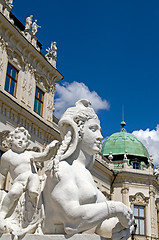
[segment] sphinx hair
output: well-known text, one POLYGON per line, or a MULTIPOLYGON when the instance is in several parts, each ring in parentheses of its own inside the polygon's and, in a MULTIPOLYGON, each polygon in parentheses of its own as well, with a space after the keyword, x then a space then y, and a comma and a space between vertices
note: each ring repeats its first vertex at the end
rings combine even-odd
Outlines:
POLYGON ((61 176, 59 172, 59 163, 61 159, 62 156, 67 149, 72 138, 72 134, 71 131, 68 131, 65 136, 58 150, 57 149, 57 153, 55 157, 51 158, 51 159, 48 164, 47 166, 46 173, 49 171, 53 170, 53 174, 56 180, 60 182, 61 176))

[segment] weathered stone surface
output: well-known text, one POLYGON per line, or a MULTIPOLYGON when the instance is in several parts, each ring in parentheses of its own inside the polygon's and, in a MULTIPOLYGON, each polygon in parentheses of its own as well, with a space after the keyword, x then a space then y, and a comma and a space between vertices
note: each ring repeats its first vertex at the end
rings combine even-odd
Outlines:
MULTIPOLYGON (((92 234, 76 234, 72 236, 73 235, 36 235, 28 234, 24 236, 23 240, 67 240, 65 239, 70 240, 104 240, 105 238, 98 236, 100 235, 92 234)), ((0 239, 3 240, 12 240, 14 239, 12 235, 8 234, 4 234, 0 236, 0 239)))

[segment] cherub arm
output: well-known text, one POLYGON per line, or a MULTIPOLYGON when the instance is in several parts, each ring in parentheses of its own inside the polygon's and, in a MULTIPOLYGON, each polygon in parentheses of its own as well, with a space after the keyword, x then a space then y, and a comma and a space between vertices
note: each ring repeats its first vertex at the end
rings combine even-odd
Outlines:
POLYGON ((38 152, 40 153, 32 151, 30 152, 31 154, 31 160, 34 161, 45 161, 50 160, 50 158, 56 154, 58 141, 56 140, 53 141, 48 145, 47 146, 43 152, 38 152))
POLYGON ((9 164, 6 157, 6 153, 4 153, 1 158, 0 163, 0 189, 3 189, 4 184, 5 180, 6 177, 9 169, 9 164))

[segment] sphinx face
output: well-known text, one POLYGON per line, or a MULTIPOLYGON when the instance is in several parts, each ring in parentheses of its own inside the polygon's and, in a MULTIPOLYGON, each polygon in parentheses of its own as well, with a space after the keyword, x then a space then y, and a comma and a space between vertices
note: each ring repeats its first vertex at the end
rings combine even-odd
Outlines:
POLYGON ((94 155, 94 154, 99 152, 101 149, 101 141, 103 138, 102 134, 101 136, 101 132, 100 121, 97 119, 89 119, 89 120, 85 122, 83 130, 83 137, 81 143, 81 150, 82 150, 88 154, 90 155, 94 155))

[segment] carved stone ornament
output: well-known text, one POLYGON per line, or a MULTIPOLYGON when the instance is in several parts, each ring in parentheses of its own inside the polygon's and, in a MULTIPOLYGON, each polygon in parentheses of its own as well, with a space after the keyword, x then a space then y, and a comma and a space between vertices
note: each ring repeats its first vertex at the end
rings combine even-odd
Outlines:
POLYGON ((156 203, 157 210, 159 213, 159 198, 156 198, 155 205, 156 203))
POLYGON ((122 195, 123 194, 127 194, 129 191, 129 186, 123 186, 121 190, 122 195))
POLYGON ((4 50, 7 48, 8 44, 0 35, 0 47, 4 50))
POLYGON ((12 49, 7 47, 7 51, 9 60, 13 62, 20 70, 21 68, 21 67, 23 64, 23 59, 21 55, 14 51, 12 49))
POLYGON ((53 113, 54 109, 54 104, 52 99, 51 98, 48 102, 47 108, 49 112, 53 113))
POLYGON ((1 144, 3 148, 8 150, 9 149, 9 145, 7 141, 6 142, 6 137, 7 137, 10 131, 6 130, 7 131, 3 131, 0 133, 1 143, 1 144))
POLYGON ((136 193, 133 197, 132 194, 130 197, 129 195, 130 202, 137 205, 137 204, 146 205, 147 205, 149 201, 149 197, 145 197, 143 193, 139 192, 140 193, 136 193))
POLYGON ((26 87, 27 81, 25 77, 23 80, 22 87, 24 93, 26 91, 26 87))
POLYGON ((60 234, 73 235, 77 233, 94 233, 107 238, 116 239, 125 239, 129 238, 131 233, 134 229, 133 225, 134 221, 131 209, 121 202, 113 201, 107 201, 104 195, 97 188, 89 170, 94 162, 95 156, 101 149, 101 142, 102 138, 101 131, 100 122, 96 114, 93 109, 89 107, 89 101, 84 99, 77 102, 75 107, 70 108, 66 110, 59 122, 59 126, 62 142, 55 140, 48 144, 43 152, 30 151, 26 150, 29 145, 31 136, 27 130, 23 127, 17 127, 14 131, 10 132, 6 140, 11 148, 3 154, 0 163, 0 189, 2 188, 8 171, 13 179, 13 184, 8 193, 3 190, 0 190, 0 233, 10 233, 18 238, 18 236, 22 236, 26 233, 55 234, 60 234), (49 161, 45 173, 39 177, 35 162, 49 161), (121 232, 120 238, 116 238, 116 232, 121 232))
POLYGON ((155 193, 156 195, 155 188, 154 187, 150 185, 149 190, 149 194, 150 196, 155 198, 155 193))
POLYGON ((32 84, 29 84, 28 93, 30 97, 32 94, 32 90, 33 92, 32 88, 32 84))
POLYGON ((46 79, 44 77, 40 77, 37 73, 35 76, 37 86, 44 92, 48 91, 47 90, 48 85, 47 84, 46 79))
POLYGON ((4 70, 3 69, 3 61, 1 57, 0 59, 0 71, 4 70))
POLYGON ((56 68, 57 54, 57 49, 56 42, 52 42, 51 45, 51 47, 47 49, 46 48, 47 54, 45 56, 48 61, 56 68))
POLYGON ((54 95, 56 88, 56 86, 52 84, 49 88, 48 91, 53 95, 54 95))

